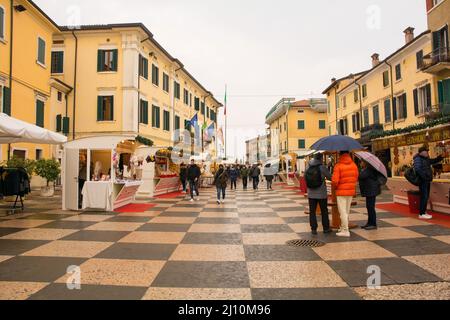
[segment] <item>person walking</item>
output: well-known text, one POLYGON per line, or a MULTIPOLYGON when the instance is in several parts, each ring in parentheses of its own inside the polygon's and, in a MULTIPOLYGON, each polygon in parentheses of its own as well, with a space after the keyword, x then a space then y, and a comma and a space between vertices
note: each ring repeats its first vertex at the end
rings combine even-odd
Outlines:
POLYGON ((183 162, 180 166, 180 181, 182 185, 183 189, 182 193, 187 193, 187 166, 183 162))
POLYGON ((243 186, 243 190, 247 190, 248 185, 249 171, 248 167, 245 164, 241 169, 241 175, 243 186))
POLYGON ((259 187, 261 171, 257 165, 253 165, 252 174, 253 184, 253 188, 255 191, 259 189, 259 187))
POLYGON ((348 228, 349 220, 349 216, 351 208, 351 204, 354 196, 356 196, 356 185, 358 181, 359 173, 358 169, 348 151, 342 151, 340 154, 339 159, 334 168, 332 179, 332 184, 336 191, 338 209, 340 214, 341 223, 341 227, 337 235, 340 237, 350 237, 349 226, 348 228))
POLYGON ((272 190, 272 183, 274 178, 274 174, 273 169, 270 164, 267 164, 264 168, 264 176, 267 183, 267 190, 272 190))
POLYGON ((376 199, 381 193, 381 186, 384 179, 387 183, 387 179, 385 177, 371 166, 371 165, 364 161, 361 162, 362 170, 359 176, 359 184, 360 188, 361 196, 366 198, 366 206, 368 214, 368 221, 366 225, 361 227, 362 229, 369 230, 377 230, 377 217, 375 205, 376 205, 376 199))
POLYGON ((194 160, 191 160, 191 164, 188 169, 187 172, 187 179, 189 183, 190 194, 191 200, 189 201, 193 202, 194 200, 194 192, 196 193, 197 197, 197 202, 199 199, 199 195, 198 184, 201 174, 200 168, 196 165, 194 160))
POLYGON ((217 203, 220 204, 225 202, 226 192, 227 183, 228 179, 228 174, 223 165, 220 165, 219 168, 214 177, 214 183, 212 183, 216 186, 217 192, 217 203), (221 198, 221 194, 222 196, 222 201, 221 198))
POLYGON ((231 190, 236 189, 237 189, 237 180, 239 176, 239 172, 235 166, 233 165, 231 169, 230 170, 231 189, 231 190))
POLYGON ((317 207, 319 204, 321 212, 323 229, 325 234, 331 233, 332 231, 330 227, 328 207, 328 193, 326 183, 326 179, 331 181, 332 177, 331 174, 327 168, 323 163, 323 154, 317 154, 309 163, 307 169, 306 167, 305 176, 307 187, 308 199, 310 211, 310 224, 313 235, 317 235, 318 223, 316 213, 317 207))
POLYGON ((419 153, 414 156, 414 168, 419 178, 420 204, 420 212, 419 217, 420 219, 429 220, 434 217, 426 212, 430 195, 430 189, 433 178, 432 166, 439 163, 443 161, 443 156, 440 156, 434 159, 430 159, 429 152, 429 147, 424 146, 419 149, 419 153))

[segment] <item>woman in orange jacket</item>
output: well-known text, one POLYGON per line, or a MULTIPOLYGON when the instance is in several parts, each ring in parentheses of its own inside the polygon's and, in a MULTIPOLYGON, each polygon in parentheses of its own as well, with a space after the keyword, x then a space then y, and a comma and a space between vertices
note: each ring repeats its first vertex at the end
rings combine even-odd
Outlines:
POLYGON ((340 153, 339 160, 334 169, 332 180, 332 184, 336 191, 337 200, 337 204, 341 220, 341 226, 340 230, 337 234, 337 236, 344 237, 350 237, 350 234, 348 224, 351 205, 354 196, 356 196, 356 186, 359 176, 359 172, 357 167, 347 150, 340 153))

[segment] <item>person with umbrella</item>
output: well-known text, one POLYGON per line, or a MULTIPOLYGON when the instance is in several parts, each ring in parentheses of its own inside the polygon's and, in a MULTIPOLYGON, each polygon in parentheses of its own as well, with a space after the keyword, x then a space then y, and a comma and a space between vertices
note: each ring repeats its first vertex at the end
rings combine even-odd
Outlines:
POLYGON ((366 225, 361 227, 362 229, 369 230, 377 230, 377 216, 375 207, 377 195, 378 197, 381 193, 381 186, 387 183, 387 178, 378 171, 370 164, 363 159, 361 163, 362 169, 359 176, 359 183, 360 187, 361 195, 366 198, 366 206, 368 214, 368 221, 366 225))
POLYGON ((274 171, 270 163, 269 163, 265 165, 264 170, 264 176, 266 180, 267 184, 267 190, 273 190, 272 188, 272 184, 274 176, 274 171))

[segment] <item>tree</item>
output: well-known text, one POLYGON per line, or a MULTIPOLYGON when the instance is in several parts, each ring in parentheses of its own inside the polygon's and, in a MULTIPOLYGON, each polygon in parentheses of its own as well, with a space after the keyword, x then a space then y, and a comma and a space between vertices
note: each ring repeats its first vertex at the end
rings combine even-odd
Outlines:
POLYGON ((37 175, 41 177, 46 179, 47 183, 47 187, 49 187, 50 182, 55 182, 59 176, 61 172, 60 166, 59 162, 54 159, 41 159, 36 162, 36 166, 35 171, 37 175))
POLYGON ((28 159, 24 159, 16 157, 12 157, 12 158, 6 161, 6 166, 10 168, 21 168, 25 169, 31 180, 31 178, 35 170, 36 165, 36 161, 28 159))

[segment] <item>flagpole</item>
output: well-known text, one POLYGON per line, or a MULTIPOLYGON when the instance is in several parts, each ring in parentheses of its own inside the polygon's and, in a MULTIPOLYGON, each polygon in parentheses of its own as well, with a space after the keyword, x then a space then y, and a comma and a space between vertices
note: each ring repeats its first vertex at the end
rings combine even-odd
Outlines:
POLYGON ((224 111, 225 119, 225 153, 225 158, 227 161, 227 147, 228 139, 227 132, 228 134, 227 121, 227 89, 227 85, 225 85, 225 107, 224 111))

